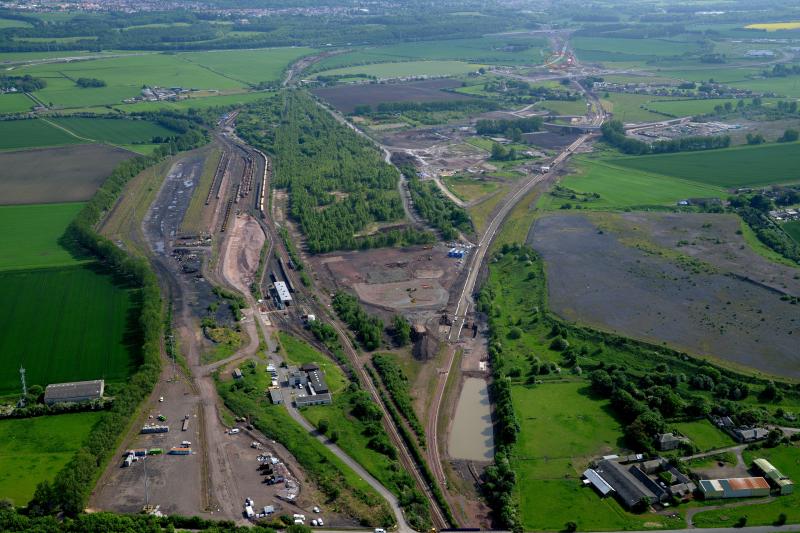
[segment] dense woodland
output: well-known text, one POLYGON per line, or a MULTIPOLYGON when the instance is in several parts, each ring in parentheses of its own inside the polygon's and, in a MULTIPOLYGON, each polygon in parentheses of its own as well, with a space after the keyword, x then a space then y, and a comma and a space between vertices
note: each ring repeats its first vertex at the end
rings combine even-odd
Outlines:
POLYGON ((392 222, 404 218, 404 213, 397 185, 399 177, 398 171, 382 159, 381 155, 370 142, 339 123, 303 92, 286 92, 252 106, 238 116, 238 130, 242 138, 276 156, 273 186, 289 191, 289 215, 298 222, 305 237, 308 250, 314 254, 340 249, 349 249, 429 242, 433 236, 413 230, 394 230, 360 238, 356 236, 371 224, 392 222))
POLYGON ((413 174, 407 182, 414 208, 419 214, 424 219, 432 226, 439 229, 444 240, 457 239, 459 230, 469 233, 474 231, 471 219, 466 210, 456 205, 443 194, 436 184, 431 181, 422 181, 413 174))

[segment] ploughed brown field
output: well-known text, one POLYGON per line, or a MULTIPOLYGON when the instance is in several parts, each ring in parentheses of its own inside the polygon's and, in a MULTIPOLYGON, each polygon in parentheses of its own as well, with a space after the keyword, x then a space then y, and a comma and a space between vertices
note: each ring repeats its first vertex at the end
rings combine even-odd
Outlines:
POLYGON ((7 152, 0 152, 0 204, 21 204, 84 201, 88 200, 119 163, 137 155, 124 149, 98 144, 88 144, 7 152))

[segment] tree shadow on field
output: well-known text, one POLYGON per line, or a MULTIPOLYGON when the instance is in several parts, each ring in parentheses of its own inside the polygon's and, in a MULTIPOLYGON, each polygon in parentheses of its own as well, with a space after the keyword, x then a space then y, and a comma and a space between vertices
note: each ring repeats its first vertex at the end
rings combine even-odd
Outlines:
MULTIPOLYGON (((586 385, 577 390, 578 394, 596 402, 602 402, 607 399, 607 398, 593 390, 590 385, 586 385)), ((606 401, 599 406, 602 411, 610 417, 622 425, 618 414, 611 405, 610 402, 606 401)), ((627 447, 624 435, 620 435, 617 439, 616 444, 617 448, 622 449, 626 449, 627 447)))
POLYGON ((130 276, 123 274, 106 263, 101 261, 93 254, 79 244, 66 230, 57 243, 71 254, 75 260, 83 262, 75 268, 84 268, 99 276, 107 277, 117 289, 127 292, 130 299, 131 305, 125 316, 125 324, 122 337, 122 343, 130 357, 127 374, 132 375, 142 362, 142 345, 143 337, 140 320, 140 315, 142 307, 142 293, 138 284, 136 284, 130 276))

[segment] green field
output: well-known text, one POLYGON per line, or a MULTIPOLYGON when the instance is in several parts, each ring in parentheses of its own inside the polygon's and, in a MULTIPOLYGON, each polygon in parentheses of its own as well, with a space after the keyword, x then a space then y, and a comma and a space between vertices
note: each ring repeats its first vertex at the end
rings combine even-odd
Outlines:
POLYGON ((716 105, 723 105, 728 102, 735 106, 738 100, 734 99, 685 99, 683 100, 651 100, 644 105, 649 109, 678 117, 699 115, 713 112, 716 105))
POLYGON ((638 122, 646 122, 659 121, 664 119, 663 115, 653 113, 646 109, 647 105, 652 99, 650 95, 645 95, 618 93, 609 93, 608 98, 604 97, 602 101, 605 109, 613 114, 613 118, 621 121, 625 123, 638 122))
POLYGON ((685 54, 699 51, 699 46, 695 43, 661 39, 636 39, 593 37, 576 37, 571 40, 571 44, 579 60, 586 61, 609 61, 618 62, 622 61, 635 62, 681 56, 685 54))
POLYGON ((707 451, 732 446, 736 444, 731 437, 714 426, 707 420, 677 423, 670 425, 687 437, 702 451, 707 451))
POLYGON ((644 522, 669 523, 664 517, 653 515, 634 515, 625 512, 613 498, 600 499, 596 492, 580 483, 581 474, 592 458, 619 450, 622 437, 622 427, 610 413, 607 400, 598 400, 592 397, 587 382, 546 383, 535 387, 514 386, 512 390, 513 402, 521 427, 512 463, 518 477, 517 485, 523 524, 526 530, 562 530, 566 521, 576 521, 580 530, 597 531, 606 530, 643 529, 644 522))
POLYGON ((296 59, 314 52, 312 48, 298 47, 278 48, 252 50, 220 51, 211 51, 181 54, 182 58, 189 62, 202 66, 210 71, 247 84, 254 84, 278 80, 286 67, 296 59))
POLYGON ((543 208, 557 209, 567 202, 592 209, 612 209, 636 206, 673 206, 682 199, 705 197, 725 197, 724 189, 687 180, 627 168, 610 163, 615 160, 592 159, 585 157, 578 157, 573 160, 577 167, 577 172, 564 178, 561 182, 562 186, 580 193, 597 193, 601 198, 583 203, 578 201, 544 196, 538 205, 543 208))
MULTIPOLYGON (((788 524, 800 522, 800 492, 795 489, 794 494, 777 497, 772 503, 751 505, 740 507, 703 512, 694 516, 694 524, 699 527, 730 527, 736 524, 742 515, 747 517, 747 526, 762 525, 772 525, 782 513, 786 515, 788 524)), ((800 449, 797 445, 791 446, 782 445, 775 448, 752 451, 746 450, 743 455, 745 461, 749 466, 755 458, 762 457, 767 459, 783 474, 787 476, 797 484, 800 479, 800 449)))
POLYGON ((26 148, 72 144, 85 142, 39 119, 26 120, 0 121, 0 150, 12 150, 26 148))
POLYGON ((469 176, 462 175, 444 177, 443 180, 449 190, 456 196, 463 201, 468 202, 479 199, 491 193, 497 189, 499 185, 497 182, 480 179, 475 179, 469 176))
POLYGON ((16 69, 19 74, 29 74, 46 79, 47 86, 36 93, 42 101, 57 108, 76 108, 120 104, 125 99, 139 96, 143 84, 164 87, 182 87, 188 89, 219 91, 243 90, 262 82, 273 82, 279 79, 287 65, 296 59, 313 51, 308 47, 249 50, 232 50, 193 52, 173 54, 148 53, 134 56, 105 58, 54 64, 29 65, 16 69), (79 88, 73 80, 81 77, 97 78, 106 82, 107 86, 96 88, 79 88))
POLYGON ((315 65, 315 70, 326 70, 367 63, 388 62, 403 60, 455 60, 493 64, 541 64, 547 56, 547 44, 545 39, 536 36, 508 36, 487 36, 483 38, 412 42, 361 48, 354 51, 325 58, 315 65))
POLYGON ((0 114, 20 113, 30 111, 35 103, 24 94, 17 93, 15 94, 4 94, 0 95, 0 114))
POLYGON ((11 498, 16 505, 24 505, 30 500, 38 483, 45 480, 52 480, 59 471, 72 459, 74 452, 80 448, 93 425, 100 419, 102 413, 93 412, 47 416, 25 419, 10 419, 0 420, 0 498, 11 498))
POLYGON ((537 106, 542 107, 558 115, 574 115, 581 116, 586 114, 587 110, 587 104, 585 100, 580 99, 575 101, 563 100, 544 100, 536 104, 537 106))
POLYGON ((800 166, 800 144, 791 143, 754 146, 741 146, 728 149, 633 157, 621 157, 607 160, 613 165, 655 174, 663 174, 714 186, 731 187, 755 186, 800 181, 798 170, 800 166))
POLYGON ((14 19, 0 18, 0 29, 13 28, 27 28, 32 27, 30 23, 23 21, 14 19))
POLYGON ((113 119, 74 117, 63 117, 50 120, 72 132, 78 136, 100 142, 115 144, 128 144, 150 142, 154 136, 171 137, 177 134, 173 131, 153 122, 141 120, 113 119))
POLYGON ((4 298, 4 304, 0 310, 0 322, 3 326, 3 334, 0 338, 0 352, 5 363, 0 370, 0 394, 17 391, 19 387, 18 367, 22 364, 27 370, 27 384, 46 385, 50 383, 75 380, 104 379, 111 381, 123 381, 128 377, 137 363, 136 350, 138 335, 134 324, 136 292, 114 284, 112 277, 106 273, 98 272, 95 265, 24 271, 20 270, 0 273, 0 293, 4 298))
POLYGON ((800 221, 791 221, 783 224, 782 225, 783 230, 791 236, 796 242, 800 243, 800 221))
POLYGON ((800 98, 800 76, 788 76, 786 77, 757 79, 731 83, 730 86, 749 89, 756 92, 773 92, 780 96, 792 98, 800 98))
POLYGON ((217 106, 239 105, 256 101, 270 96, 275 93, 267 92, 242 92, 242 93, 203 97, 201 98, 189 98, 173 102, 168 101, 152 102, 139 102, 131 104, 121 104, 114 108, 123 111, 128 112, 157 111, 162 109, 175 110, 186 110, 191 108, 200 109, 217 106))
POLYGON ((667 76, 677 79, 696 82, 705 81, 712 79, 716 82, 723 83, 730 83, 748 80, 750 75, 756 75, 761 72, 756 69, 747 67, 743 68, 708 68, 688 70, 655 69, 660 75, 667 76))
POLYGON ((5 233, 0 242, 0 271, 72 265, 77 264, 77 260, 65 249, 59 245, 58 241, 71 221, 84 205, 83 203, 65 203, 61 204, 45 204, 0 206, 0 225, 5 233))
POLYGON ((321 75, 332 75, 363 74, 381 79, 386 78, 421 76, 444 76, 462 74, 476 71, 484 65, 474 64, 458 61, 408 61, 406 62, 382 63, 348 67, 329 70, 319 73, 321 75))

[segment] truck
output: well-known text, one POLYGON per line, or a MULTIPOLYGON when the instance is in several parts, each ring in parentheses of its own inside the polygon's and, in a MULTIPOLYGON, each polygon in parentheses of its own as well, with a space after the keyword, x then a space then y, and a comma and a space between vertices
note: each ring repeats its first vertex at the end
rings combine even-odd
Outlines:
POLYGON ((134 456, 132 455, 127 455, 123 463, 123 467, 130 467, 134 459, 134 456))
POLYGON ((183 447, 174 447, 170 449, 169 454, 172 455, 190 455, 191 453, 191 448, 183 447))
POLYGON ((255 513, 252 507, 253 506, 246 506, 245 509, 245 514, 248 519, 251 519, 255 517, 255 513))

